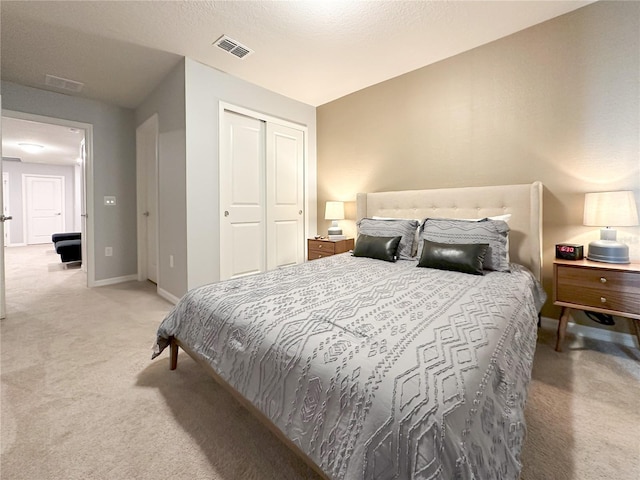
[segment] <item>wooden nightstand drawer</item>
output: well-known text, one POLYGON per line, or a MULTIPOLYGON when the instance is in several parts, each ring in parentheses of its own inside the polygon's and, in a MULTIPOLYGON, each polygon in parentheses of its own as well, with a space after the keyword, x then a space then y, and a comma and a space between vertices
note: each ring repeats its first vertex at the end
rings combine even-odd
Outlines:
POLYGON ((586 268, 579 268, 563 265, 556 265, 556 301, 566 303, 610 310, 625 313, 640 313, 640 273, 624 271, 612 271, 601 268, 596 269, 586 268))
POLYGON ((321 240, 316 240, 308 239, 308 248, 309 252, 313 251, 319 253, 327 253, 332 256, 335 252, 336 242, 333 242, 321 240))
POLYGON ((310 250, 308 253, 308 259, 310 260, 322 258, 326 257, 331 256, 334 254, 324 251, 321 252, 316 250, 310 250))
POLYGON ((349 239, 334 241, 319 239, 308 239, 307 249, 308 251, 308 260, 318 259, 336 254, 343 253, 353 249, 354 247, 354 238, 349 239))

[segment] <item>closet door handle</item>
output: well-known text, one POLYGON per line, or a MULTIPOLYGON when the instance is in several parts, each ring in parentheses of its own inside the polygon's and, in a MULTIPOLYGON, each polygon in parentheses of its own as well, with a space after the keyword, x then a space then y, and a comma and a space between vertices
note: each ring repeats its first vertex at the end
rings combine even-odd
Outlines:
POLYGON ((227 217, 229 216, 229 211, 224 210, 226 211, 224 211, 224 216, 227 217))

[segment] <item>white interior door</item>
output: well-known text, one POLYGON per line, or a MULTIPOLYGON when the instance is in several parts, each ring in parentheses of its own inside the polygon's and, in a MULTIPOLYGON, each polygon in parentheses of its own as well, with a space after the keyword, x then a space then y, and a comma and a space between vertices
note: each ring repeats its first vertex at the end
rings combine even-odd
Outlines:
POLYGON ((220 204, 222 212, 220 226, 220 276, 221 280, 264 271, 266 267, 265 256, 265 215, 264 211, 265 187, 264 173, 265 157, 265 122, 225 110, 221 127, 220 184, 220 204))
MULTIPOLYGON (((6 308, 5 285, 5 277, 4 254, 4 248, 0 248, 0 319, 4 319, 6 316, 6 308)), ((5 220, 4 216, 0 216, 0 235, 4 237, 4 228, 5 220)), ((1 115, 0 118, 0 149, 1 151, 2 139, 1 115)), ((0 193, 0 212, 3 211, 2 206, 3 195, 0 193)), ((0 112, 2 111, 1 107, 2 101, 1 94, 0 96, 0 112)), ((0 160, 0 172, 2 172, 2 163, 0 160)), ((0 183, 0 190, 3 189, 2 183, 0 183)))
POLYGON ((304 218, 303 214, 304 196, 304 135, 302 131, 267 121, 266 130, 267 143, 266 158, 266 199, 267 265, 268 269, 304 262, 304 218))
POLYGON ((87 191, 86 187, 87 179, 86 167, 87 168, 86 138, 82 139, 80 149, 80 157, 81 161, 80 168, 80 179, 79 183, 80 191, 80 221, 81 243, 81 257, 83 261, 81 265, 82 270, 86 273, 87 269, 88 250, 87 247, 88 243, 87 234, 87 191))
POLYGON ((23 175, 24 183, 26 231, 27 244, 36 244, 51 243, 51 237, 53 233, 65 232, 64 225, 64 177, 39 175, 23 175))
POLYGON ((138 179, 139 239, 138 249, 139 261, 139 280, 150 280, 158 284, 158 240, 157 236, 158 200, 158 119, 157 115, 154 115, 138 127, 136 134, 138 179))
POLYGON ((147 273, 148 279, 156 283, 158 282, 157 270, 158 272, 157 231, 157 138, 154 134, 150 139, 148 147, 149 151, 147 156, 147 187, 146 191, 147 211, 146 220, 147 242, 147 273))
MULTIPOLYGON (((5 172, 2 172, 2 211, 5 217, 11 217, 10 210, 10 193, 9 178, 9 174, 5 172)), ((4 224, 4 246, 8 246, 11 242, 10 237, 10 222, 4 224)))

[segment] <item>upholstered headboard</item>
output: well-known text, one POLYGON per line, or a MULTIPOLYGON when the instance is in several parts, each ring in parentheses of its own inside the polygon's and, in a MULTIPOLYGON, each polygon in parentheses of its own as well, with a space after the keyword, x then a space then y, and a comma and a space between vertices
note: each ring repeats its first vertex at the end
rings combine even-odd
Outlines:
POLYGON ((374 216, 404 218, 421 220, 428 217, 472 219, 511 213, 509 243, 511 261, 525 266, 530 269, 539 281, 542 276, 542 182, 535 182, 531 184, 436 189, 369 193, 357 193, 357 219, 374 216))

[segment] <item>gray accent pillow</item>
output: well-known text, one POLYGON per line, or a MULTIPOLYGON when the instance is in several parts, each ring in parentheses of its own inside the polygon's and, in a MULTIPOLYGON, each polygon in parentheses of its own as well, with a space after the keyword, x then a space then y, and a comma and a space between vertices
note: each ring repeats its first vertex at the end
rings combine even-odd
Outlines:
POLYGON ((419 221, 406 219, 395 219, 385 220, 366 218, 357 221, 358 233, 371 236, 388 237, 400 236, 401 238, 397 256, 401 259, 413 259, 415 235, 419 225, 419 221))
POLYGON ((455 271, 477 275, 484 275, 483 263, 489 244, 450 244, 431 242, 428 240, 423 240, 423 246, 420 259, 417 266, 445 270, 455 271))
POLYGON ((418 258, 421 258, 424 239, 434 242, 452 244, 480 244, 484 243, 489 245, 483 264, 484 269, 505 272, 510 272, 509 264, 508 239, 509 227, 507 223, 501 220, 484 219, 479 221, 473 221, 453 219, 427 218, 423 222, 420 228, 418 251, 418 258))
POLYGON ((400 241, 401 241, 401 236, 389 237, 376 237, 363 234, 359 235, 353 252, 353 256, 360 257, 365 257, 387 261, 394 262, 397 260, 397 253, 400 241))

